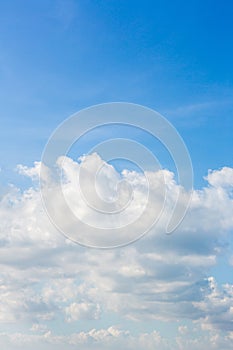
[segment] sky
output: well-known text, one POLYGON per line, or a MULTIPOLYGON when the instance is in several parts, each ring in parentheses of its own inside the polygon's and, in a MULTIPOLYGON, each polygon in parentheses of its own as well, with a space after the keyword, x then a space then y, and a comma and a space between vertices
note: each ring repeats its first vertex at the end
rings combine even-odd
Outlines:
MULTIPOLYGON (((233 45, 232 2, 191 0, 161 1, 48 0, 44 1, 10 0, 0 2, 0 194, 1 198, 0 207, 0 343, 3 350, 22 349, 80 349, 191 349, 233 349, 233 248, 232 244, 233 222, 233 137, 233 45), (165 214, 156 226, 135 243, 115 249, 104 250, 87 248, 73 242, 62 235, 49 219, 42 203, 39 182, 42 155, 51 133, 70 116, 85 108, 109 102, 125 102, 145 106, 158 112, 174 126, 185 142, 192 161, 194 190, 189 209, 181 224, 172 235, 164 235, 166 217, 174 209, 176 195, 180 188, 174 160, 155 138, 133 127, 109 126, 98 128, 81 138, 63 158, 59 158, 57 164, 64 177, 62 186, 67 202, 81 218, 97 225, 99 217, 90 212, 77 191, 76 174, 84 169, 83 191, 90 194, 89 199, 102 207, 89 188, 97 167, 102 167, 97 182, 97 189, 107 202, 112 198, 118 182, 124 180, 134 192, 132 205, 121 220, 131 221, 147 199, 146 174, 152 187, 151 193, 155 209, 164 205, 165 214), (110 138, 123 137, 137 142, 150 150, 160 163, 160 170, 148 163, 144 172, 128 162, 120 160, 109 162, 101 155, 89 152, 96 145, 110 138), (165 205, 161 198, 163 185, 167 191, 165 205)), ((52 204, 56 201, 55 221, 64 222, 72 237, 83 230, 67 220, 65 215, 59 212, 60 199, 56 197, 57 184, 53 178, 46 177, 43 184, 49 191, 47 201, 52 204)), ((119 202, 124 202, 127 191, 123 184, 117 193, 119 202)), ((150 210, 138 225, 148 226, 152 215, 150 210)), ((127 240, 135 236, 136 229, 128 228, 127 240)), ((185 188, 182 201, 189 195, 185 188)), ((144 125, 150 129, 150 123, 145 120, 144 125)), ((109 215, 104 223, 112 223, 109 215)))

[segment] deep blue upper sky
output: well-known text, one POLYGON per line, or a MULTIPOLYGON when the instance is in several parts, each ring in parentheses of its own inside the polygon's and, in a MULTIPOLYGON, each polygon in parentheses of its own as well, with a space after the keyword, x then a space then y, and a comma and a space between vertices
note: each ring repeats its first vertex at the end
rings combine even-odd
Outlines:
POLYGON ((232 152, 233 76, 233 47, 232 43, 233 31, 233 3, 229 1, 139 1, 135 0, 83 1, 18 1, 0 2, 0 111, 1 121, 0 144, 1 167, 6 173, 18 163, 31 164, 35 160, 39 160, 45 143, 53 129, 66 117, 80 109, 98 103, 114 101, 127 101, 145 105, 155 109, 166 116, 177 128, 183 137, 189 149, 193 161, 196 180, 198 185, 209 168, 218 168, 222 166, 233 166, 232 152))

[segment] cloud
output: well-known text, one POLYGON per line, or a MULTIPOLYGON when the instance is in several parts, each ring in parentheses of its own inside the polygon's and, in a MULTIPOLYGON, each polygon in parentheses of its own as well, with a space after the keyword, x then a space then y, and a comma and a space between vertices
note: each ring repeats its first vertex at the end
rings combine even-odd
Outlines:
MULTIPOLYGON (((39 190, 36 183, 41 164, 36 162, 33 168, 19 166, 20 173, 32 178, 34 182, 33 186, 23 191, 14 187, 2 198, 0 206, 0 261, 1 267, 0 308, 0 320, 2 324, 30 325, 28 333, 13 334, 11 331, 1 335, 1 340, 7 349, 15 348, 12 344, 17 342, 28 348, 35 343, 39 350, 42 343, 50 350, 55 344, 64 349, 64 343, 68 344, 67 350, 85 338, 82 349, 90 348, 90 340, 94 349, 103 348, 112 349, 121 347, 127 349, 155 348, 168 349, 170 345, 156 330, 151 333, 142 332, 135 336, 117 328, 107 328, 101 331, 84 329, 79 332, 63 336, 58 334, 54 322, 58 319, 69 325, 80 322, 103 322, 107 315, 110 320, 116 317, 133 323, 157 321, 177 323, 176 348, 204 349, 201 340, 213 333, 220 335, 211 343, 212 348, 224 343, 225 348, 231 348, 233 331, 232 314, 232 284, 219 285, 210 274, 210 269, 218 263, 218 258, 226 251, 233 224, 232 174, 233 169, 225 167, 219 170, 209 172, 206 178, 208 186, 194 192, 189 212, 178 229, 171 235, 163 234, 165 219, 163 215, 156 226, 145 237, 133 244, 123 248, 108 250, 87 249, 73 243, 60 234, 50 221, 43 207, 39 190), (189 329, 180 326, 178 320, 188 319, 199 326, 204 335, 198 340, 199 335, 195 334, 196 342, 192 342, 193 336, 189 336, 189 329), (29 332, 37 332, 37 327, 40 334, 36 335, 29 332)), ((117 194, 116 183, 123 176, 131 185, 136 194, 132 207, 124 218, 118 217, 123 223, 132 218, 140 203, 145 203, 146 183, 143 174, 127 171, 122 175, 94 154, 76 162, 68 158, 60 159, 58 163, 64 174, 64 188, 67 198, 82 215, 93 223, 97 220, 87 208, 86 204, 77 196, 76 177, 75 175, 83 161, 86 171, 84 186, 88 187, 97 163, 104 170, 98 174, 98 191, 106 202, 94 203, 106 206, 107 199, 118 198, 117 205, 125 200, 124 186, 117 194)), ((173 206, 178 190, 173 174, 165 169, 159 172, 150 173, 155 208, 160 208, 163 197, 159 189, 161 182, 165 180, 166 187, 168 188, 164 211, 166 216, 173 206)), ((44 181, 51 186, 51 196, 56 186, 48 172, 44 181)), ((128 232, 130 239, 135 232, 128 232)), ((78 227, 70 227, 78 232, 78 227)))
POLYGON ((92 319, 96 320, 100 318, 100 306, 99 304, 80 302, 82 303, 73 303, 67 307, 66 306, 65 312, 67 316, 67 321, 70 322, 85 319, 92 319))
POLYGON ((213 171, 209 171, 208 175, 206 178, 206 179, 209 183, 211 185, 218 188, 232 188, 233 186, 233 170, 232 168, 224 167, 222 169, 213 171))
POLYGON ((223 285, 221 292, 219 289, 213 277, 209 279, 210 290, 211 289, 210 293, 206 295, 204 299, 196 303, 198 308, 203 311, 202 326, 205 329, 211 329, 209 330, 217 329, 226 330, 232 332, 233 326, 233 309, 232 305, 233 293, 233 285, 227 284, 223 285))
POLYGON ((49 331, 46 331, 42 334, 34 334, 14 333, 10 335, 4 333, 0 334, 0 344, 3 342, 8 345, 8 349, 13 349, 13 345, 19 349, 30 349, 33 343, 33 349, 40 349, 40 344, 43 344, 43 348, 48 349, 52 349, 55 345, 57 349, 63 349, 67 350, 81 348, 85 350, 93 349, 97 350, 104 349, 119 349, 119 346, 125 349, 139 349, 146 348, 150 350, 154 349, 154 346, 163 346, 166 342, 156 330, 151 333, 142 333, 137 337, 133 336, 129 331, 124 331, 114 326, 104 329, 92 329, 87 332, 81 332, 73 333, 68 336, 58 336, 49 331))
POLYGON ((57 335, 50 331, 43 329, 33 328, 31 333, 0 333, 0 346, 5 347, 9 350, 22 349, 31 349, 32 347, 36 350, 42 349, 50 350, 55 347, 59 350, 73 350, 78 348, 84 350, 97 350, 108 349, 116 350, 120 348, 127 350, 139 350, 144 349, 153 350, 157 348, 165 350, 182 349, 199 350, 203 350, 207 348, 214 350, 222 349, 227 350, 231 350, 233 345, 232 336, 222 337, 218 332, 206 334, 208 335, 199 334, 198 328, 190 329, 183 326, 184 332, 171 341, 161 335, 158 331, 154 330, 150 332, 139 332, 136 336, 129 331, 123 330, 115 326, 97 329, 93 328, 86 332, 78 332, 68 335, 57 335))

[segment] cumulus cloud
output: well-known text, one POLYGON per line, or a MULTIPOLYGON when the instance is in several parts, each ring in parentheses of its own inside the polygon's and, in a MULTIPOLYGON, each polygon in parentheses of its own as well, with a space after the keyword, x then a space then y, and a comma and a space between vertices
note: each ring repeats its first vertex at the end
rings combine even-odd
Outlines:
POLYGON ((92 329, 86 332, 78 332, 67 335, 57 335, 52 332, 45 329, 41 330, 33 329, 31 333, 0 333, 0 345, 8 350, 23 349, 28 350, 32 348, 36 350, 44 349, 49 350, 55 347, 59 350, 73 350, 78 348, 84 350, 97 350, 108 349, 116 350, 120 348, 127 350, 139 350, 144 349, 153 350, 158 348, 165 350, 181 349, 200 350, 208 349, 215 350, 222 349, 227 350, 231 350, 233 344, 232 335, 222 336, 218 332, 199 335, 200 330, 196 328, 191 330, 189 329, 185 331, 185 335, 178 334, 174 339, 170 340, 163 336, 157 331, 139 333, 135 335, 129 331, 120 329, 114 325, 108 328, 92 329))
POLYGON ((100 318, 100 306, 99 304, 80 302, 82 303, 73 303, 67 307, 66 306, 65 313, 66 313, 68 322, 80 320, 85 319, 95 319, 95 320, 100 318))
POLYGON ((210 183, 209 184, 215 187, 232 187, 233 185, 233 169, 228 167, 223 167, 222 169, 213 171, 209 170, 208 175, 206 176, 206 180, 210 183))
MULTIPOLYGON (((3 340, 5 345, 6 343, 10 350, 14 347, 28 349, 33 345, 33 349, 41 349, 40 344, 43 344, 43 348, 50 349, 56 346, 56 349, 63 349, 70 350, 80 348, 84 350, 95 349, 93 350, 110 349, 116 349, 123 348, 127 350, 134 349, 140 349, 145 348, 150 350, 154 349, 154 346, 166 346, 166 340, 162 338, 158 332, 154 331, 150 333, 140 333, 138 337, 133 336, 129 331, 124 331, 114 326, 104 329, 92 329, 87 332, 81 332, 73 333, 68 336, 59 336, 49 331, 46 331, 42 334, 32 334, 14 333, 10 335, 4 333, 0 334, 0 345, 3 340)), ((163 349, 168 349, 167 347, 163 349)))
MULTIPOLYGON (((39 350, 42 343, 51 350, 55 343, 63 349, 66 342, 68 350, 83 341, 82 349, 97 348, 154 349, 157 345, 162 349, 174 349, 156 330, 151 333, 141 332, 136 336, 117 328, 109 328, 90 331, 86 328, 65 336, 57 333, 53 322, 60 318, 67 325, 91 322, 103 322, 107 315, 110 320, 118 317, 132 323, 156 321, 177 323, 176 348, 202 349, 206 335, 192 342, 193 336, 189 337, 189 331, 185 326, 179 325, 180 320, 188 319, 201 327, 202 331, 213 337, 211 344, 213 349, 224 343, 226 349, 231 348, 233 331, 232 314, 232 284, 219 285, 210 274, 210 269, 217 264, 219 256, 225 252, 233 224, 232 174, 233 169, 226 167, 209 173, 206 179, 208 184, 203 189, 194 191, 189 211, 179 228, 171 235, 163 234, 166 218, 174 204, 179 188, 172 173, 166 170, 148 173, 155 209, 159 211, 163 203, 163 194, 159 187, 164 181, 167 191, 164 212, 160 220, 145 237, 133 244, 122 248, 105 251, 85 248, 75 244, 61 235, 50 221, 42 204, 40 192, 36 183, 42 164, 36 162, 33 168, 18 166, 20 173, 33 179, 33 186, 23 191, 13 186, 2 198, 0 206, 0 262, 1 266, 0 309, 0 323, 5 324, 31 324, 29 333, 2 333, 0 342, 8 349, 13 349, 16 342, 26 348, 35 343, 39 350), (40 334, 29 334, 35 332, 40 334)), ((83 163, 86 174, 83 185, 87 190, 87 195, 92 196, 91 185, 96 165, 102 169, 98 174, 97 191, 101 199, 100 203, 96 196, 91 197, 95 205, 105 209, 111 204, 114 210, 127 201, 133 188, 134 195, 131 207, 123 217, 118 217, 119 221, 106 218, 106 222, 115 225, 123 224, 139 214, 146 202, 147 186, 144 174, 126 170, 121 175, 111 166, 106 163, 95 153, 76 162, 66 157, 58 160, 58 165, 64 176, 63 188, 67 199, 76 213, 95 224, 98 220, 89 209, 77 191, 77 172, 83 163), (123 183, 119 189, 117 185, 124 178, 131 187, 123 183)), ((51 189, 51 197, 55 194, 56 185, 48 170, 43 180, 51 189)), ((79 233, 79 226, 68 228, 79 233)), ((134 232, 127 232, 129 240, 134 236, 134 232)), ((61 212, 59 220, 67 220, 61 212)), ((59 205, 54 196, 50 200, 59 205)))

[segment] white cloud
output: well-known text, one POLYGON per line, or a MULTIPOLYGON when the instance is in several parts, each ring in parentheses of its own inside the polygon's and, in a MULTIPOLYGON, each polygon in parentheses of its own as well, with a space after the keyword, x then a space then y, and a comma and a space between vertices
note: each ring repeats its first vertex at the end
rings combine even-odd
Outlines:
POLYGON ((178 329, 179 333, 182 335, 186 334, 188 331, 188 327, 186 326, 179 326, 178 329))
POLYGON ((55 347, 59 350, 73 350, 78 348, 84 350, 115 350, 119 349, 130 350, 138 350, 145 349, 152 350, 156 349, 171 350, 177 349, 204 350, 207 348, 211 350, 219 350, 217 349, 231 350, 233 343, 231 335, 223 336, 219 332, 203 334, 198 334, 199 330, 195 329, 185 328, 185 333, 178 335, 174 340, 169 340, 161 335, 158 331, 154 330, 150 332, 141 333, 134 335, 130 332, 111 325, 109 328, 95 329, 95 328, 85 332, 78 332, 68 335, 57 335, 50 331, 45 329, 43 331, 39 330, 39 334, 21 333, 0 333, 0 342, 1 348, 7 348, 7 350, 24 349, 28 350, 32 348, 36 350, 45 349, 50 350, 55 347))
POLYGON ((85 319, 92 319, 96 320, 100 318, 100 312, 101 314, 100 305, 98 304, 83 302, 79 302, 81 303, 73 303, 66 307, 65 311, 67 319, 68 322, 80 320, 85 319))
POLYGON ((208 179, 209 184, 215 187, 224 187, 233 187, 233 169, 228 167, 223 167, 222 169, 213 171, 209 171, 208 175, 206 178, 207 181, 208 179))
MULTIPOLYGON (((201 325, 204 332, 220 332, 218 339, 213 336, 212 349, 223 342, 226 349, 231 348, 233 329, 232 318, 232 285, 217 286, 216 281, 209 277, 209 269, 217 263, 218 256, 224 252, 226 242, 233 226, 232 174, 233 169, 225 168, 209 173, 207 177, 208 184, 205 188, 194 192, 190 209, 185 219, 174 234, 168 236, 163 234, 164 219, 142 239, 130 246, 118 249, 105 251, 83 248, 65 239, 50 222, 43 208, 39 191, 35 186, 24 191, 13 187, 3 198, 0 205, 0 263, 1 267, 0 308, 0 323, 31 324, 31 332, 36 332, 38 324, 43 324, 43 328, 38 327, 39 335, 2 333, 1 340, 9 344, 5 348, 13 349, 12 342, 31 344, 35 342, 41 344, 45 341, 49 350, 55 343, 62 347, 68 341, 67 350, 75 342, 89 339, 118 339, 118 345, 111 343, 104 343, 108 349, 117 347, 138 349, 159 346, 163 349, 169 348, 169 344, 156 332, 139 334, 136 340, 131 336, 114 328, 100 331, 84 331, 64 336, 48 331, 50 324, 58 318, 70 324, 75 324, 80 321, 90 322, 98 322, 108 315, 112 315, 135 322, 152 320, 173 321, 188 319, 201 325), (224 330, 229 332, 222 336, 224 330)), ((154 190, 155 205, 159 207, 162 196, 158 189, 163 177, 166 181, 168 191, 165 212, 169 212, 176 197, 178 185, 174 181, 173 174, 164 169, 163 173, 150 173, 154 190)), ((66 179, 65 186, 69 199, 82 210, 82 216, 86 215, 86 207, 81 205, 74 188, 76 180, 75 173, 80 164, 66 158, 65 169, 66 179)), ((106 200, 112 196, 112 191, 119 176, 114 168, 107 165, 98 158, 105 170, 99 174, 98 191, 106 200)), ((126 171, 124 176, 129 179, 138 196, 134 206, 144 202, 145 184, 143 175, 126 171)), ((180 328, 180 334, 177 339, 177 349, 201 349, 203 343, 195 337, 196 341, 180 337, 185 328, 180 328)), ((19 167, 20 172, 35 179, 38 175, 41 165, 37 162, 34 168, 19 167)), ((87 169, 90 174, 97 159, 95 155, 85 159, 87 169)), ((124 201, 124 190, 119 197, 124 201)), ((102 343, 93 348, 102 348, 102 343)), ((128 232, 130 238, 134 233, 128 232)), ((95 222, 96 218, 88 217, 95 222)), ((50 179, 48 175, 44 181, 50 179)))

